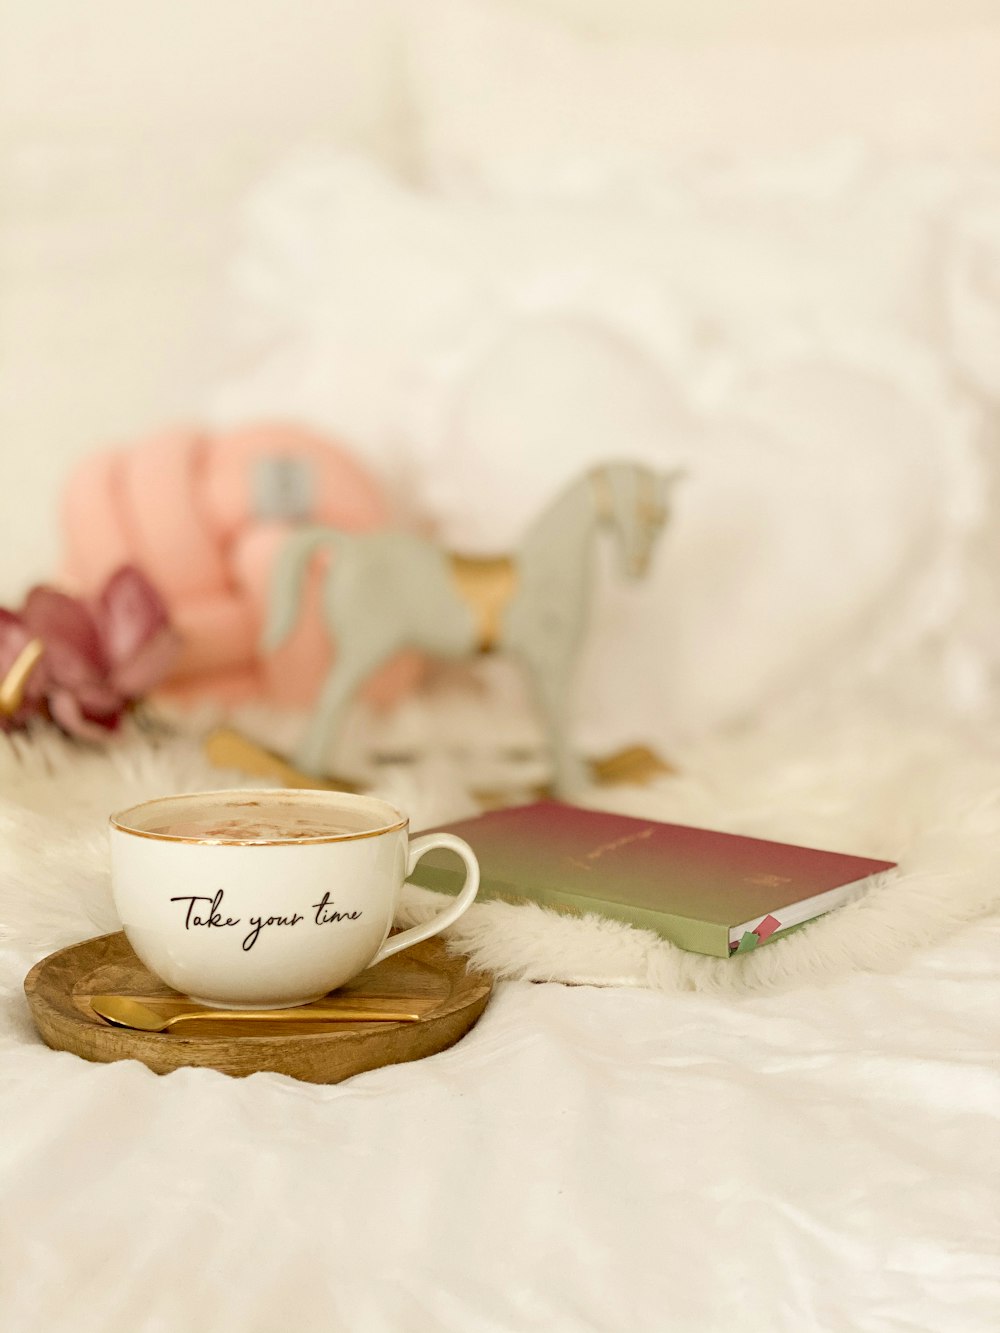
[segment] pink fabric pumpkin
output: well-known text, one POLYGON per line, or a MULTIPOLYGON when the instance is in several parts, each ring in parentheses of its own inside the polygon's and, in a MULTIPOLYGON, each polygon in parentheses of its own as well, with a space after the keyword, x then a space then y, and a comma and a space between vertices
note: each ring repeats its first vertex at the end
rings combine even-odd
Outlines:
MULTIPOLYGON (((273 656, 263 659, 257 647, 266 611, 272 562, 283 537, 293 529, 293 520, 276 518, 265 510, 267 473, 284 470, 305 483, 294 521, 325 524, 350 531, 374 530, 390 523, 390 508, 370 473, 342 447, 301 427, 285 424, 260 424, 214 434, 192 428, 167 431, 131 447, 103 453, 87 460, 70 478, 64 503, 65 571, 73 586, 92 591, 125 554, 160 588, 183 647, 167 684, 182 702, 210 698, 231 704, 255 699, 280 705, 306 705, 313 700, 334 652, 318 610, 318 570, 313 570, 301 620, 290 640, 273 656)), ((420 673, 419 658, 407 653, 375 674, 365 694, 376 702, 388 705, 413 686, 420 673)))

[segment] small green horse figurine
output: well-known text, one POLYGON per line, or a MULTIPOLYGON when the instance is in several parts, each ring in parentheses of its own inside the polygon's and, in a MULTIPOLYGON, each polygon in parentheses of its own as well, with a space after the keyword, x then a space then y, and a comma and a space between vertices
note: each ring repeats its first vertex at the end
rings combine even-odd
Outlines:
POLYGON ((310 526, 290 537, 280 553, 273 578, 270 611, 261 646, 271 652, 289 635, 299 615, 304 575, 309 560, 318 547, 330 547, 334 555, 324 589, 325 620, 336 647, 336 657, 293 762, 305 772, 320 777, 326 769, 330 746, 360 685, 381 664, 407 646, 441 657, 460 658, 489 650, 513 654, 528 672, 552 748, 555 792, 568 797, 583 787, 585 770, 568 737, 571 674, 586 630, 593 583, 592 562, 598 532, 608 530, 614 539, 623 575, 636 580, 647 573, 654 546, 668 518, 671 493, 679 472, 663 474, 635 463, 617 462, 591 470, 562 493, 531 526, 515 555, 483 559, 457 556, 420 537, 398 532, 351 534, 310 526))

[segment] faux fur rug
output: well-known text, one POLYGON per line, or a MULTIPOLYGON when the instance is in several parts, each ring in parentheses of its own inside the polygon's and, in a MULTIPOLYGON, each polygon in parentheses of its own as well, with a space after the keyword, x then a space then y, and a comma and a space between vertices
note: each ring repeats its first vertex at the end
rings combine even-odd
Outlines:
MULTIPOLYGON (((448 934, 452 946, 468 953, 476 964, 508 978, 738 992, 789 988, 859 970, 898 970, 911 954, 977 918, 1000 910, 1000 750, 955 727, 920 725, 854 707, 834 721, 798 715, 672 757, 681 771, 649 788, 593 788, 584 800, 595 807, 898 860, 901 866, 863 897, 781 941, 739 959, 714 959, 684 952, 652 935, 595 917, 573 918, 526 905, 479 903, 448 934)), ((209 767, 193 737, 151 737, 134 730, 105 751, 81 748, 49 732, 0 739, 0 887, 4 956, 29 960, 76 939, 118 928, 108 884, 105 824, 108 811, 147 797, 177 791, 258 783, 209 767)), ((471 814, 483 755, 435 750, 434 707, 416 703, 425 748, 416 763, 385 765, 372 789, 410 813, 414 829, 471 814)), ((406 925, 435 911, 437 896, 413 888, 407 891, 398 922, 406 925)))

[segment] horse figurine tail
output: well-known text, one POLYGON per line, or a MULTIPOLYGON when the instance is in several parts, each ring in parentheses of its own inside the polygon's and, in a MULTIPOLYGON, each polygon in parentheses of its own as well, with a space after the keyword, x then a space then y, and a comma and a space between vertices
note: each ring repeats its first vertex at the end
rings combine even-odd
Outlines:
POLYGON ((281 548, 272 573, 267 621, 261 639, 261 649, 265 652, 275 651, 290 634, 299 616, 304 578, 307 566, 315 551, 324 544, 334 544, 337 534, 329 528, 311 525, 290 536, 281 548))

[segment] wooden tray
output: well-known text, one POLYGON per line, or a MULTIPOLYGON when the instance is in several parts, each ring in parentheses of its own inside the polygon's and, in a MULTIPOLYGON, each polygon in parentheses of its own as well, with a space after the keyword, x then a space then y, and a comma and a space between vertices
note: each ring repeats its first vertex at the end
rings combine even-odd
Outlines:
POLYGON ((423 1016, 417 1021, 394 1023, 349 1022, 298 1028, 291 1034, 286 1026, 203 1021, 174 1033, 146 1033, 109 1026, 92 1011, 88 997, 102 993, 169 996, 173 994, 137 958, 122 932, 91 939, 53 953, 36 964, 25 979, 25 992, 37 1028, 47 1045, 100 1063, 135 1058, 158 1074, 189 1066, 207 1067, 239 1078, 262 1070, 282 1073, 307 1082, 334 1083, 363 1071, 430 1056, 454 1044, 469 1030, 484 1009, 492 989, 492 978, 467 971, 466 958, 449 954, 438 937, 426 940, 366 971, 338 993, 406 998, 423 1016))

